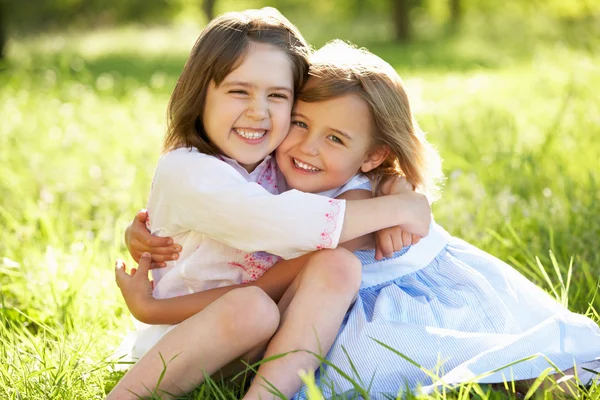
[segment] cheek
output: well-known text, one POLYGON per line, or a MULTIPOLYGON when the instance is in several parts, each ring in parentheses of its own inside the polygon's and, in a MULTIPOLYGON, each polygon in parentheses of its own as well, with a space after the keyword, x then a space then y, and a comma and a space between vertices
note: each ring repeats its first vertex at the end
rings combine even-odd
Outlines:
POLYGON ((287 123, 289 126, 290 118, 291 120, 292 104, 291 103, 279 103, 274 105, 271 109, 271 118, 279 123, 287 123))

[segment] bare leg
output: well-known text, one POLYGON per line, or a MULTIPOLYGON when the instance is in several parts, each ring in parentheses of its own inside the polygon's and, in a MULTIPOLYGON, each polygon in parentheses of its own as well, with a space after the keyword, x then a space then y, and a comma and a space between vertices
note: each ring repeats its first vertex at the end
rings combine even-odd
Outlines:
POLYGON ((229 362, 243 355, 270 338, 276 330, 279 323, 279 312, 276 305, 261 289, 254 287, 248 287, 233 290, 215 301, 199 313, 187 319, 164 336, 148 353, 143 356, 121 380, 106 399, 137 399, 155 389, 160 375, 164 369, 161 357, 168 363, 164 377, 157 391, 163 398, 169 398, 169 394, 180 395, 188 392, 204 381, 204 374, 212 375, 229 362))
MULTIPOLYGON (((344 316, 352 302, 359 288, 361 279, 361 263, 351 252, 341 248, 318 252, 313 255, 302 272, 284 295, 280 303, 280 309, 289 305, 283 314, 280 328, 268 345, 265 358, 295 350, 307 350, 325 356, 335 339, 344 316)), ((270 399, 274 396, 266 389, 265 381, 272 384, 285 395, 289 397, 296 393, 301 388, 301 381, 298 375, 299 370, 313 371, 318 367, 319 361, 314 355, 301 351, 263 364, 259 367, 257 375, 244 399, 270 399)))

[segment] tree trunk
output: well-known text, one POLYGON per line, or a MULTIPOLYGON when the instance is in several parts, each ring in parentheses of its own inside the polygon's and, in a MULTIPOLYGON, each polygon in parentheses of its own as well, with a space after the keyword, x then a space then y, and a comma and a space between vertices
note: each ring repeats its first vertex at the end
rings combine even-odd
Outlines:
POLYGON ((7 29, 5 21, 5 16, 4 1, 0 0, 0 60, 2 60, 6 57, 5 51, 5 47, 7 40, 7 29))
POLYGON ((456 29, 459 27, 462 17, 462 11, 461 0, 449 0, 450 4, 449 3, 450 9, 450 23, 453 28, 456 29))
POLYGON ((205 14, 209 21, 213 19, 215 17, 214 12, 214 7, 216 0, 202 0, 202 8, 205 14))
POLYGON ((392 0, 392 14, 394 26, 396 40, 402 42, 407 42, 411 39, 412 33, 412 29, 410 19, 411 0, 392 0))

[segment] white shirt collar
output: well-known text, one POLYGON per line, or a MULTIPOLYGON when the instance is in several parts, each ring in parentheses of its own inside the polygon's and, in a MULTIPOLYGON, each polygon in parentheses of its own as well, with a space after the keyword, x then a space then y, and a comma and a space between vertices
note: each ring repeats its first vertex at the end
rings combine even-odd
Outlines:
POLYGON ((218 155, 217 157, 231 166, 245 178, 249 181, 256 182, 261 175, 264 171, 274 160, 272 155, 269 155, 250 173, 235 160, 231 158, 227 157, 223 155, 218 155))

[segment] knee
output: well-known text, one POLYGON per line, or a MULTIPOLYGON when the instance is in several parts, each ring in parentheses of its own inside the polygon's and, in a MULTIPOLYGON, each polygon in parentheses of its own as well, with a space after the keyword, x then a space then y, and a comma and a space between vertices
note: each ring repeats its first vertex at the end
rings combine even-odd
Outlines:
POLYGON ((343 248, 338 248, 331 250, 322 250, 314 254, 307 265, 305 272, 310 275, 326 288, 335 291, 355 294, 360 287, 362 271, 362 265, 356 256, 349 251, 343 248))
POLYGON ((261 289, 257 287, 248 286, 231 291, 223 296, 222 315, 221 321, 223 321, 222 328, 227 331, 223 333, 238 337, 253 338, 257 343, 266 340, 272 336, 279 326, 280 316, 279 310, 275 302, 261 289))

